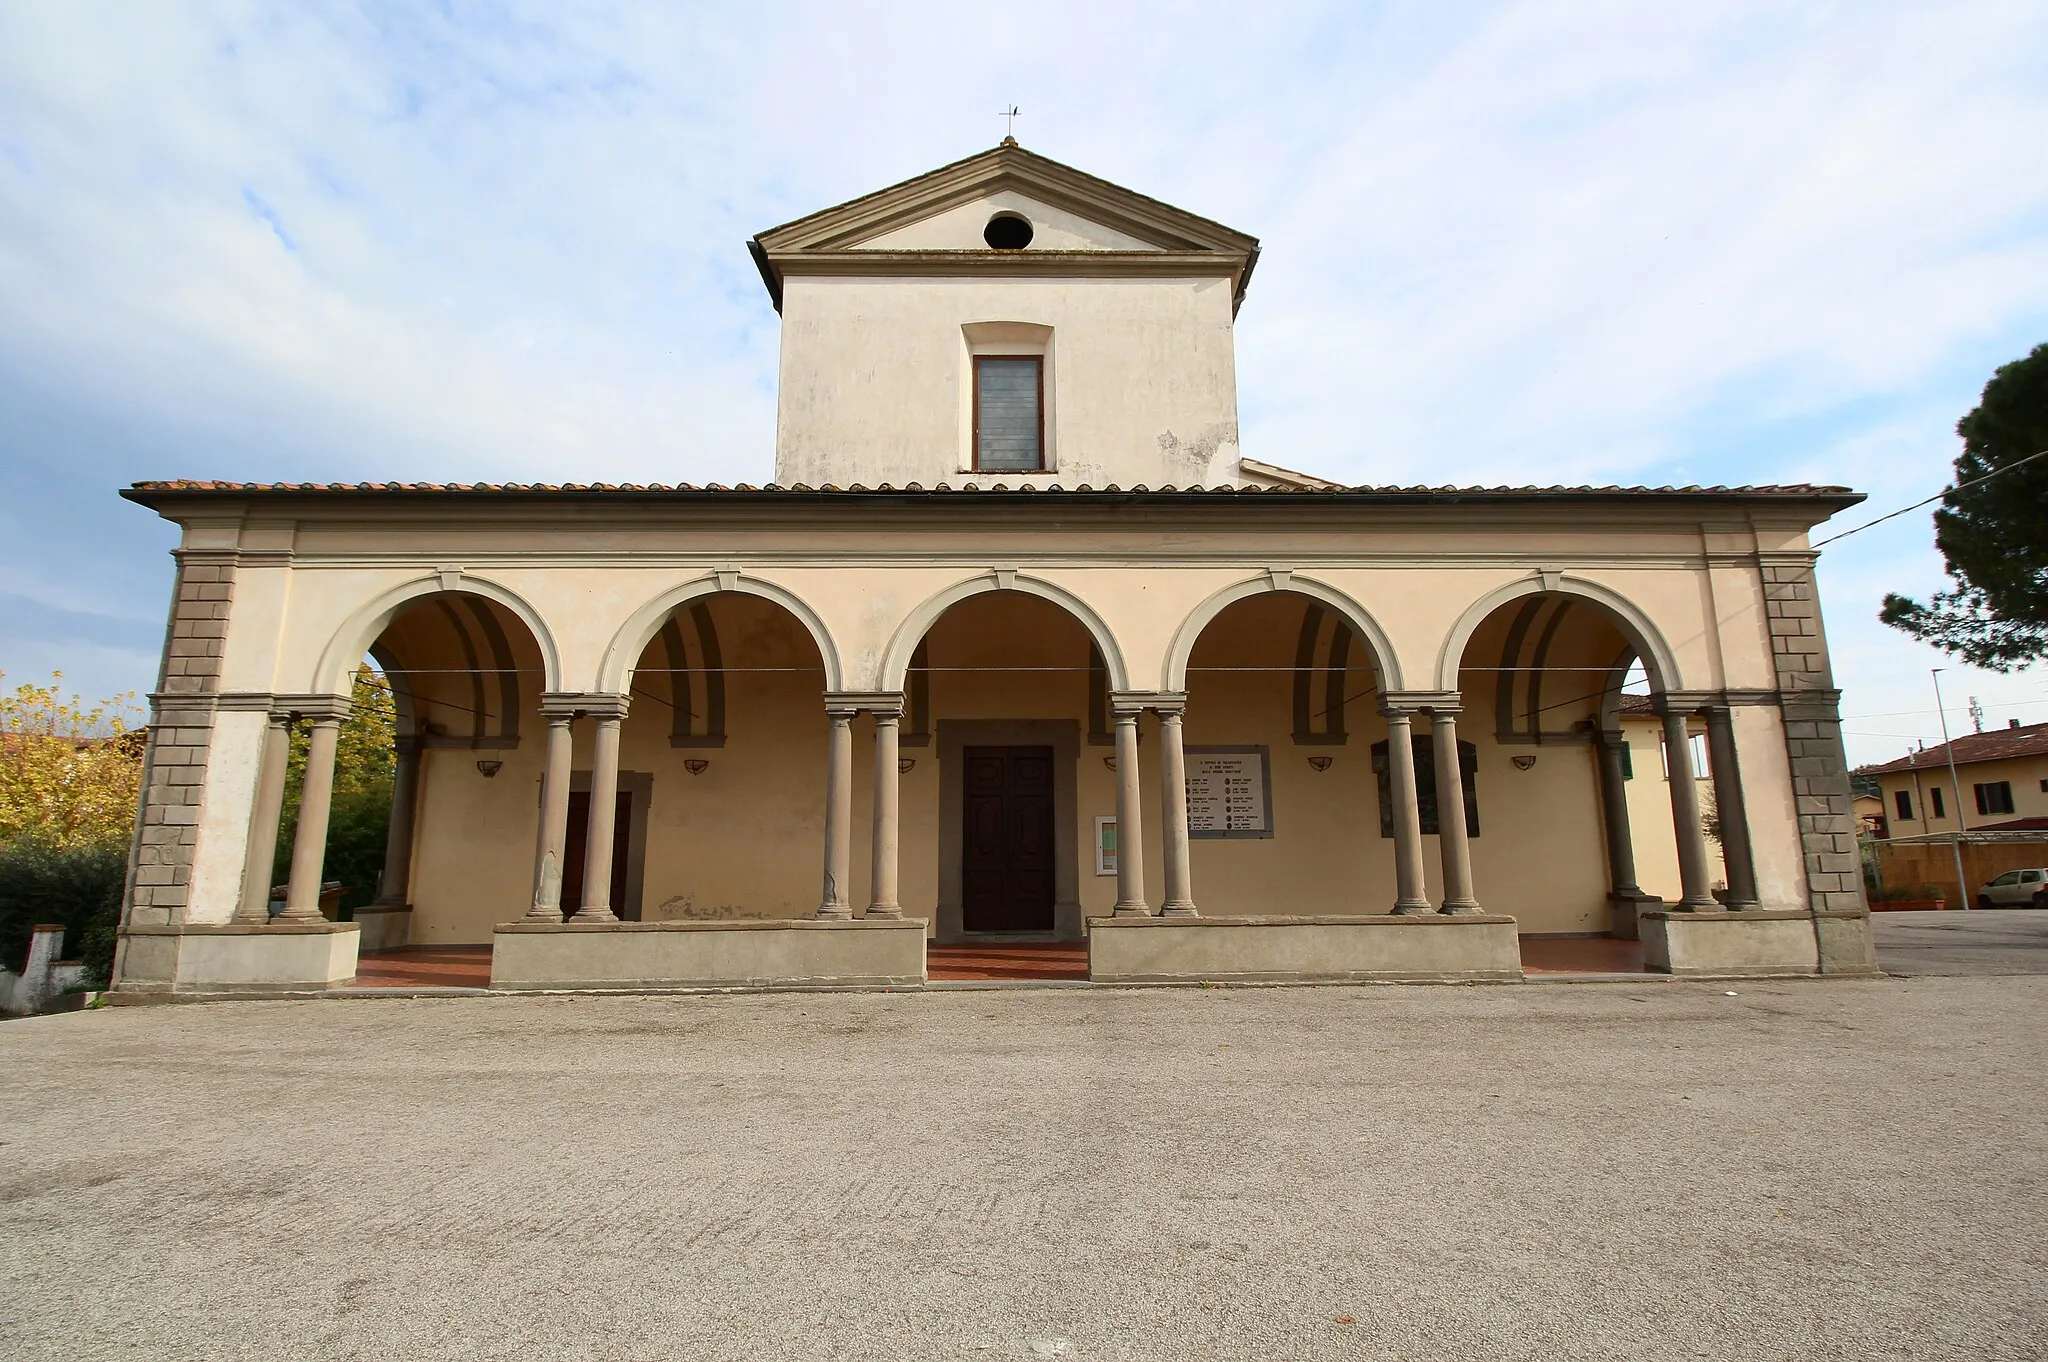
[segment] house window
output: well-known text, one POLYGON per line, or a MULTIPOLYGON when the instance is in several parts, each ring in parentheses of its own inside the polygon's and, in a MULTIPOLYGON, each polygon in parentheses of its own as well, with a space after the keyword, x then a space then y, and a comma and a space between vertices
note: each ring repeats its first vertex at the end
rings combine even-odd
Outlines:
POLYGON ((1940 819, 1945 818, 1945 803, 1942 791, 1938 785, 1927 790, 1931 812, 1930 819, 1940 819))
POLYGON ((1911 796, 1911 792, 1903 789, 1895 792, 1895 804, 1898 818, 1902 821, 1912 821, 1913 817, 1911 796))
POLYGON ((2010 781, 1976 783, 1973 787, 1978 814, 2010 814, 2015 812, 2010 781))
POLYGON ((1043 358, 1039 356, 975 356, 974 450, 976 471, 1040 471, 1043 467, 1043 358))
MULTIPOLYGON (((1689 734, 1689 755, 1695 779, 1708 779, 1711 775, 1706 734, 1689 734)), ((1670 778, 1670 764, 1668 746, 1660 744, 1660 752, 1663 758, 1663 775, 1667 782, 1670 778)))

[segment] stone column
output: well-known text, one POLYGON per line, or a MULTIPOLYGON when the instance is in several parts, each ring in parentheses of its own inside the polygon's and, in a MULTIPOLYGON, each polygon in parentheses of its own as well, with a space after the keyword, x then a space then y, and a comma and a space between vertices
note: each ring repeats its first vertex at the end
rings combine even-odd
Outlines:
POLYGON ((590 783, 586 847, 583 865, 582 903, 570 920, 577 922, 615 922, 619 920, 609 900, 613 861, 621 729, 628 702, 621 696, 615 713, 594 713, 597 721, 590 783))
POLYGON ((548 733, 542 784, 540 825, 537 839, 533 902, 525 918, 534 921, 560 922, 563 916, 561 899, 573 765, 573 712, 547 712, 548 733))
POLYGON ((819 919, 842 920, 852 918, 849 890, 851 851, 852 781, 851 722, 858 708, 828 705, 829 730, 822 902, 816 915, 819 919))
MULTIPOLYGON (((1164 705, 1156 707, 1160 728, 1162 795, 1162 826, 1164 897, 1160 911, 1163 917, 1194 917, 1200 915, 1192 898, 1190 843, 1186 768, 1183 735, 1184 708, 1164 705)), ((1121 855, 1122 841, 1120 833, 1119 850, 1121 855)))
POLYGON ((409 877, 415 828, 423 739, 420 735, 406 735, 396 741, 392 802, 388 820, 386 854, 379 892, 373 902, 377 906, 405 906, 409 904, 409 877))
POLYGON ((865 915, 872 918, 899 919, 903 916, 899 900, 899 736, 901 709, 875 708, 872 835, 872 898, 865 915))
POLYGON ((279 921, 314 922, 324 920, 319 908, 325 846, 331 805, 340 718, 332 714, 311 717, 308 748, 285 906, 279 921))
POLYGON ((1717 820, 1728 883, 1727 907, 1732 910, 1755 909, 1760 905, 1730 705, 1716 703, 1707 708, 1708 735, 1717 820))
POLYGON ((289 760, 291 721, 288 714, 269 715, 261 753, 245 866, 241 898, 234 916, 234 921, 260 924, 268 921, 268 907, 275 869, 276 844, 280 826, 289 760))
POLYGON ((1139 765, 1139 720, 1143 708, 1113 703, 1116 740, 1117 896, 1113 914, 1121 917, 1149 915, 1145 899, 1142 859, 1142 825, 1139 765))
POLYGON ((1475 914, 1483 911, 1473 895, 1466 815, 1456 729, 1456 706, 1432 707, 1432 732, 1436 778, 1440 849, 1445 897, 1440 911, 1447 914, 1475 914))
POLYGON ((1388 729, 1388 754, 1397 896, 1391 912, 1398 915, 1419 915, 1434 911, 1427 895, 1412 728, 1412 711, 1406 708, 1383 707, 1388 729))
POLYGON ((1662 714, 1670 800, 1672 806, 1682 888, 1682 900, 1673 907, 1680 911, 1716 911, 1722 906, 1711 895, 1709 864, 1695 775, 1690 758, 1690 750, 1685 713, 1666 710, 1662 714))
POLYGON ((1595 733, 1600 773, 1599 788, 1609 864, 1611 892, 1615 897, 1642 898, 1643 893, 1637 882, 1627 804, 1624 758, 1626 747, 1626 734, 1617 730, 1600 730, 1595 733))

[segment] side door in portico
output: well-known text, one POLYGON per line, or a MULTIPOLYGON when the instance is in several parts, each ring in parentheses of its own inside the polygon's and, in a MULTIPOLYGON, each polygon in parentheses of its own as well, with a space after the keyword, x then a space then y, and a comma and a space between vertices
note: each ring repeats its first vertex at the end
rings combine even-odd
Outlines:
POLYGON ((1051 932, 1055 925, 1053 748, 1049 746, 966 747, 963 751, 964 798, 962 926, 968 932, 1051 932))
MULTIPOLYGON (((589 820, 590 793, 582 790, 571 792, 563 861, 562 902, 565 914, 572 915, 581 907, 589 820)), ((637 909, 625 903, 629 867, 628 862, 632 809, 632 792, 620 790, 616 797, 610 894, 610 907, 621 918, 637 917, 637 909)))

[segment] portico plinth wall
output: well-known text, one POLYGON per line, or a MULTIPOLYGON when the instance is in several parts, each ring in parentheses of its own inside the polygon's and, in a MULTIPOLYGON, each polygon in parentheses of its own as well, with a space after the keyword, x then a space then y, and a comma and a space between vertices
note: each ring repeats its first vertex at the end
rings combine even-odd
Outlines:
MULTIPOLYGON (((1386 491, 334 488, 145 483, 123 493, 184 527, 125 924, 156 939, 188 927, 263 943, 272 875, 289 884, 281 920, 302 935, 318 918, 323 842, 306 815, 289 865, 269 863, 278 821, 280 743, 304 725, 320 767, 360 662, 374 654, 401 701, 403 797, 377 904, 378 941, 487 944, 500 923, 876 918, 922 920, 943 940, 970 932, 961 907, 989 889, 963 829, 987 802, 963 764, 1021 752, 1007 799, 1050 808, 1044 844, 1004 852, 1052 907, 1046 934, 1076 939, 1090 918, 1166 912, 1179 917, 1506 914, 1522 932, 1604 932, 1658 901, 1678 912, 1813 920, 1820 968, 1866 969, 1867 935, 1832 680, 1813 587, 1808 530, 1857 498, 1839 489, 1386 491), (1215 765, 1217 752, 1255 754, 1271 828, 1193 836, 1165 782, 1215 765), (1661 770, 1659 741, 1699 733, 1712 770, 1661 770), (1652 695, 1624 713, 1615 692, 1632 661, 1650 674, 1652 695), (1097 820, 1122 815, 1121 864, 1098 862, 1097 820), (1722 819, 1718 842, 1697 830, 1709 803, 1722 819)), ((306 813, 317 815, 325 771, 308 769, 306 813)))

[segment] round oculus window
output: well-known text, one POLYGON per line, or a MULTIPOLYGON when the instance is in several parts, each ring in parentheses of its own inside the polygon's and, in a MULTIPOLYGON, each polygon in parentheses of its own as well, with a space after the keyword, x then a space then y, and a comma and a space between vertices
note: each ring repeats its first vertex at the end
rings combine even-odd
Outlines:
POLYGON ((1028 220, 1014 213, 999 213, 990 219, 983 233, 986 244, 995 250, 1022 250, 1030 244, 1034 234, 1032 226, 1028 220))

